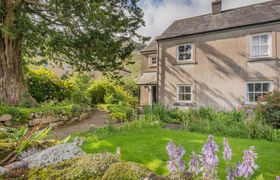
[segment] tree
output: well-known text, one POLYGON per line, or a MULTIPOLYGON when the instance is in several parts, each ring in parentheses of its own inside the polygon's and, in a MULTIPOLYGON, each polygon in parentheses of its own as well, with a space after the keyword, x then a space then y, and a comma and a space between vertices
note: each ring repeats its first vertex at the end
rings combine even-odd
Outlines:
POLYGON ((121 67, 127 58, 128 59, 134 49, 133 39, 145 40, 146 39, 136 32, 144 24, 142 11, 137 5, 138 0, 0 0, 0 28, 1 32, 0 41, 0 100, 10 104, 17 104, 20 100, 25 88, 23 81, 23 72, 22 67, 25 62, 35 57, 42 57, 44 61, 50 60, 57 63, 64 62, 74 66, 77 71, 93 69, 103 71, 112 71, 121 67))

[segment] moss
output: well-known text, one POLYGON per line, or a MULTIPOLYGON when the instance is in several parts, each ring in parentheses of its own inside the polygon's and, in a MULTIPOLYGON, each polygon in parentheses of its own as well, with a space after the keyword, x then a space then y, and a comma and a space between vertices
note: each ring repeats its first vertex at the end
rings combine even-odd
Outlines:
POLYGON ((35 168, 30 170, 27 175, 28 179, 101 179, 104 174, 109 167, 113 164, 117 162, 119 162, 119 160, 116 156, 109 153, 101 153, 99 154, 89 154, 79 158, 76 158, 65 161, 55 165, 51 165, 45 168, 41 169, 37 169, 35 168))
POLYGON ((167 176, 166 177, 167 180, 192 180, 194 179, 191 173, 190 173, 186 171, 182 172, 180 172, 172 173, 167 176))
POLYGON ((14 143, 6 142, 8 143, 2 142, 5 140, 1 140, 0 145, 0 160, 5 158, 6 157, 15 150, 15 145, 14 143))
POLYGON ((103 177, 103 180, 136 180, 143 179, 147 177, 151 174, 151 171, 146 167, 142 165, 136 163, 130 162, 123 162, 121 163, 117 163, 111 166, 106 172, 103 177))

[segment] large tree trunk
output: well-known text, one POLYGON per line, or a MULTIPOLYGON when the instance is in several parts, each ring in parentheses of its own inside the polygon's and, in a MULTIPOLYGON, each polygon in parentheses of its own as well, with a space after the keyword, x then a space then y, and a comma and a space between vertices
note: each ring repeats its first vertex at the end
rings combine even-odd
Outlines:
MULTIPOLYGON (((2 31, 0 38, 0 101, 4 101, 5 103, 12 104, 17 104, 20 100, 25 88, 24 87, 22 67, 22 60, 21 53, 22 43, 22 39, 19 34, 15 37, 9 32, 2 31)), ((1 22, 8 31, 14 29, 15 12, 17 7, 21 1, 2 0, 2 5, 5 13, 1 20, 1 22)))
POLYGON ((0 43, 0 54, 1 52, 0 59, 0 100, 4 101, 6 103, 11 104, 15 104, 19 103, 20 100, 25 88, 24 89, 23 75, 22 68, 21 47, 21 40, 17 39, 14 40, 6 38, 1 38, 0 43))

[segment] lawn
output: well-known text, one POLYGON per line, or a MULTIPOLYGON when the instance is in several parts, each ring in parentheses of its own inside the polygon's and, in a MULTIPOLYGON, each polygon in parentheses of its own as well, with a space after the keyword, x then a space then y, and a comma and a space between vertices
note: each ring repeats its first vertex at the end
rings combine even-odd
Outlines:
MULTIPOLYGON (((139 129, 118 134, 109 135, 102 139, 98 140, 86 140, 82 147, 87 153, 91 153, 107 151, 114 153, 119 145, 121 149, 121 158, 126 161, 131 161, 147 165, 150 169, 159 174, 167 174, 168 172, 166 165, 168 158, 165 147, 169 140, 173 139, 176 144, 182 144, 186 151, 184 159, 188 162, 192 151, 200 152, 203 145, 206 141, 208 135, 192 133, 185 130, 170 130, 159 128, 148 128, 146 129, 139 129)), ((248 149, 249 147, 254 145, 258 154, 257 164, 260 166, 256 174, 263 174, 266 179, 275 179, 276 176, 280 176, 280 143, 271 142, 264 140, 254 140, 234 138, 229 138, 229 142, 233 150, 233 162, 237 162, 242 160, 243 149, 248 149)), ((221 179, 225 179, 225 163, 222 158, 222 145, 223 137, 216 137, 216 141, 220 148, 219 157, 220 161, 219 166, 219 176, 221 179)))

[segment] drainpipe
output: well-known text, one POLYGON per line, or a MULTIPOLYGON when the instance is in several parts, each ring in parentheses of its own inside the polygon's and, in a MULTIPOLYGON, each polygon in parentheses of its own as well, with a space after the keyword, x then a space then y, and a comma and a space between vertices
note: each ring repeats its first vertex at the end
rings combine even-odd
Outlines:
POLYGON ((156 39, 157 45, 157 59, 158 57, 157 62, 157 103, 159 103, 159 63, 160 65, 159 60, 160 62, 159 53, 159 43, 156 39))

